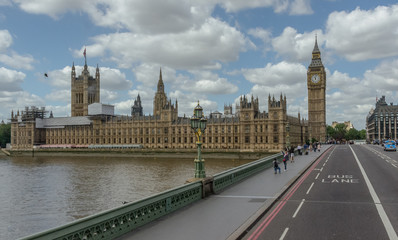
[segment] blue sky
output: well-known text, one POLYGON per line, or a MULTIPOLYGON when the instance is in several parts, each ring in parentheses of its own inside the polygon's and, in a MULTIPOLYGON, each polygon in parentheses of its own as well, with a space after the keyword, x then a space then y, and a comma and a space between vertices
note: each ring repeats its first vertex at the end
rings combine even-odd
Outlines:
POLYGON ((129 116, 134 99, 140 94, 145 114, 152 114, 152 103, 161 67, 167 95, 174 102, 177 98, 179 105, 179 116, 190 115, 198 99, 207 114, 213 111, 223 112, 224 104, 233 104, 234 109, 241 95, 259 97, 261 111, 267 111, 267 98, 269 94, 279 98, 281 93, 287 97, 289 115, 307 117, 307 97, 306 74, 315 40, 317 35, 323 63, 327 70, 327 123, 351 121, 356 129, 364 129, 366 117, 375 104, 376 98, 385 95, 387 102, 398 103, 398 5, 396 1, 290 0, 202 0, 172 0, 168 1, 154 0, 92 0, 88 1, 72 0, 0 0, 0 119, 8 120, 12 111, 22 110, 26 106, 44 106, 57 117, 70 116, 70 75, 72 63, 76 65, 76 70, 79 75, 84 64, 83 50, 87 48, 87 60, 91 74, 95 74, 96 65, 100 66, 101 80, 101 102, 115 105, 115 113, 129 116))

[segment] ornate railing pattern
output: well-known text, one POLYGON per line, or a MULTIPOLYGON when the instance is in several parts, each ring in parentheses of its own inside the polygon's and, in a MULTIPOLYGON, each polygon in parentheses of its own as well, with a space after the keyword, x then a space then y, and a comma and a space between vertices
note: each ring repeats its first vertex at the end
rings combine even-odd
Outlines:
POLYGON ((147 223, 196 201, 202 198, 202 182, 195 182, 179 187, 175 188, 153 196, 103 212, 84 218, 78 220, 71 223, 23 238, 21 238, 27 240, 34 239, 49 239, 72 240, 112 239, 117 237, 147 223))
POLYGON ((282 158, 284 156, 280 153, 279 153, 245 164, 240 166, 220 173, 213 176, 213 184, 212 188, 214 193, 218 193, 225 188, 242 180, 254 174, 267 168, 272 167, 275 157, 279 162, 282 158))

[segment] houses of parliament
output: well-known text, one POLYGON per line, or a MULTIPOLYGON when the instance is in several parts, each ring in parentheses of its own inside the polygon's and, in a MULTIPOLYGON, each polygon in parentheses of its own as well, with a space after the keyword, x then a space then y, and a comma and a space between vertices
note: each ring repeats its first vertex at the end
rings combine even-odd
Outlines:
MULTIPOLYGON (((136 98, 132 107, 130 116, 114 115, 114 106, 100 103, 100 72, 98 66, 94 77, 89 74, 86 60, 83 70, 78 77, 73 64, 71 74, 71 117, 53 117, 52 113, 47 117, 47 112, 44 107, 27 107, 23 110, 11 113, 11 142, 12 150, 30 150, 34 148, 112 148, 137 147, 146 149, 167 150, 196 149, 196 141, 194 133, 190 126, 190 118, 178 116, 178 102, 167 98, 161 70, 160 70, 156 93, 153 102, 153 115, 143 115, 143 111, 140 96, 136 98)), ((325 102, 326 74, 321 59, 319 49, 315 38, 315 44, 307 74, 308 102, 308 120, 301 118, 299 113, 295 116, 287 115, 287 97, 282 95, 275 97, 268 94, 268 111, 259 112, 259 98, 241 96, 234 113, 231 105, 224 105, 224 114, 218 112, 210 114, 203 137, 203 148, 209 151, 224 151, 277 152, 284 148, 288 143, 294 146, 301 145, 306 141, 313 138, 319 141, 326 141, 326 106, 325 102)))

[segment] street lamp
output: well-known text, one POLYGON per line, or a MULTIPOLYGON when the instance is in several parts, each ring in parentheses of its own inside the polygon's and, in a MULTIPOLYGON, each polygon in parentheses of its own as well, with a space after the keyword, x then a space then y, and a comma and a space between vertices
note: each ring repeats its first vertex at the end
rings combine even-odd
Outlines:
POLYGON ((290 150, 290 135, 289 137, 290 128, 289 121, 286 126, 286 135, 287 133, 286 138, 286 145, 290 150))
POLYGON ((196 136, 196 142, 198 150, 198 158, 194 160, 195 164, 195 178, 205 178, 206 176, 205 172, 204 159, 202 159, 201 155, 202 135, 204 132, 206 128, 207 121, 206 117, 205 119, 203 113, 203 109, 199 104, 199 100, 197 105, 194 110, 194 115, 190 118, 191 123, 191 127, 194 131, 196 136))

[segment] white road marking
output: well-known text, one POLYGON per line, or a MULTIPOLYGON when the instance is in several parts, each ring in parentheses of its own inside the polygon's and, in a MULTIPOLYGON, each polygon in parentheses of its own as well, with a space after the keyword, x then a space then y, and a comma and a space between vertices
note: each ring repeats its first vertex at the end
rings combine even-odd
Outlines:
POLYGON ((310 186, 306 193, 308 195, 314 184, 314 181, 310 186))
POLYGON ((318 178, 320 174, 321 173, 318 173, 315 178, 315 179, 319 179, 318 178))
POLYGON ((398 240, 398 237, 381 203, 366 173, 353 149, 349 146, 354 156, 363 176, 368 188, 374 202, 377 210, 386 230, 390 240, 398 240))
POLYGON ((320 170, 321 173, 323 169, 323 166, 320 170))
POLYGON ((279 240, 283 240, 287 233, 289 229, 290 228, 286 228, 281 236, 279 240))
POLYGON ((295 218, 302 206, 305 200, 306 199, 302 199, 301 203, 300 204, 296 210, 293 216, 291 217, 294 218, 295 218))

